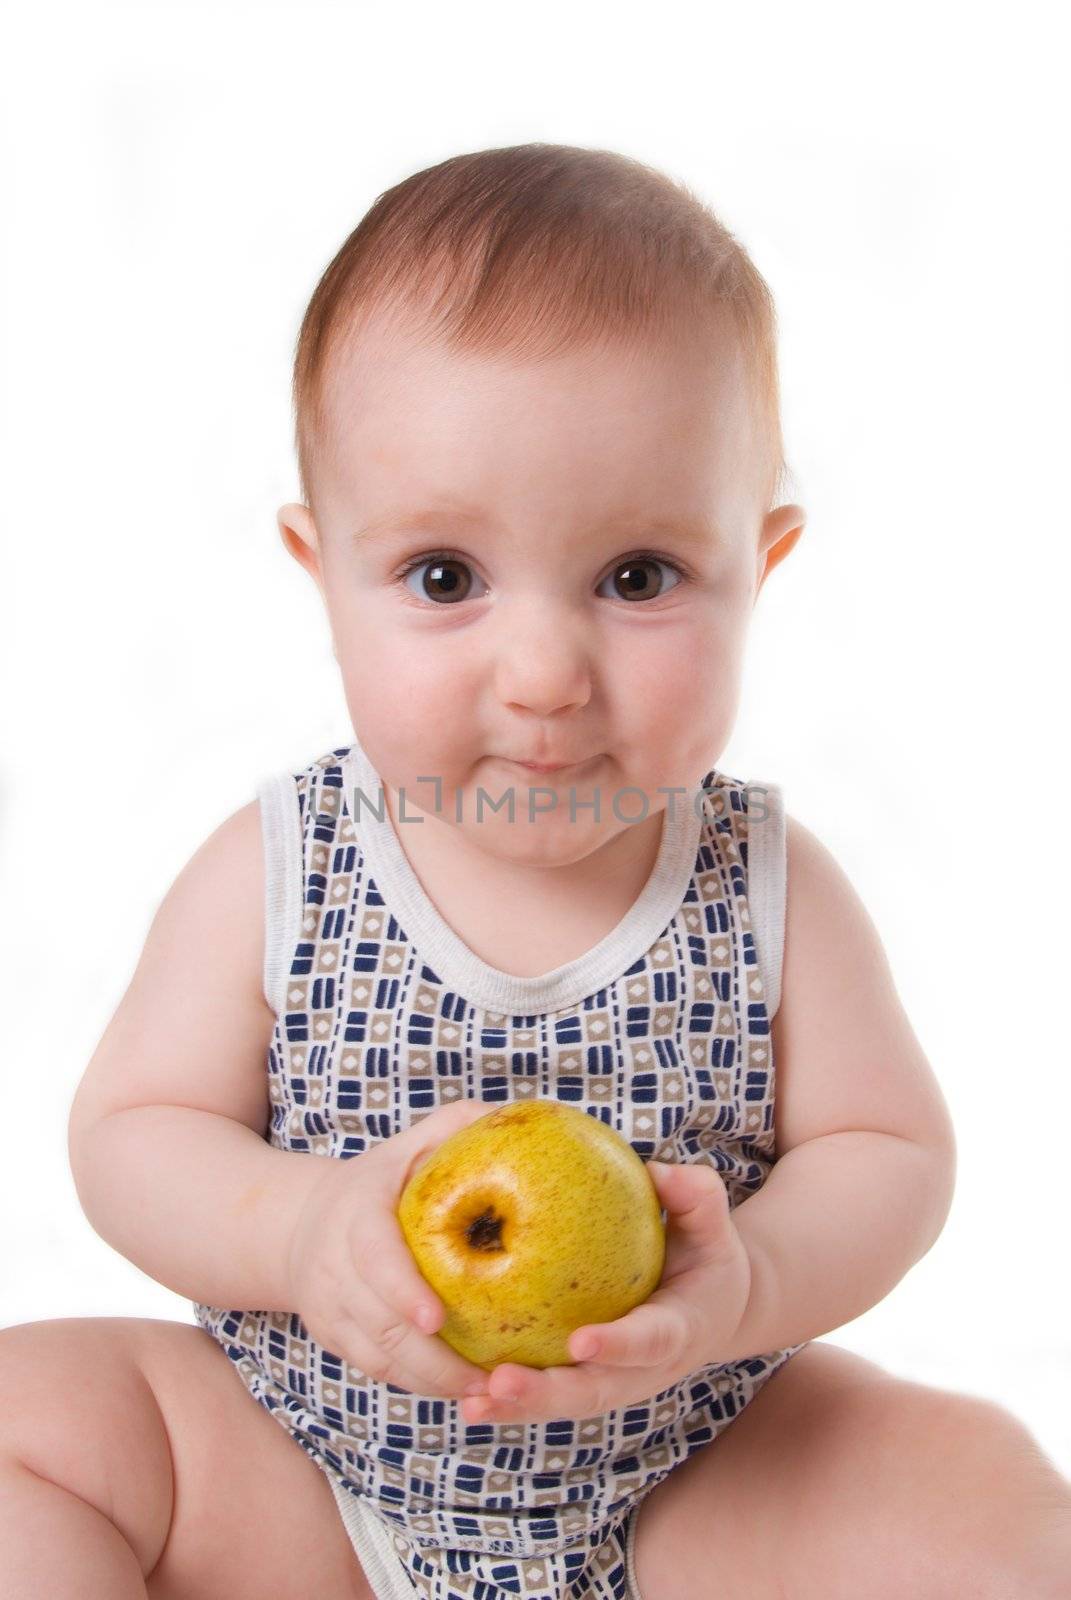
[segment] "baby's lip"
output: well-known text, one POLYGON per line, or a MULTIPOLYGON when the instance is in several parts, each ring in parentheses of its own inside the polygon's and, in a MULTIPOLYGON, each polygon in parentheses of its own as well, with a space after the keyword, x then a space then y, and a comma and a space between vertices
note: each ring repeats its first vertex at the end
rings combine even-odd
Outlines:
POLYGON ((544 772, 554 771, 573 766, 582 765, 585 761, 595 758, 581 758, 577 760, 538 760, 523 758, 514 758, 506 757, 506 759, 532 770, 544 772))

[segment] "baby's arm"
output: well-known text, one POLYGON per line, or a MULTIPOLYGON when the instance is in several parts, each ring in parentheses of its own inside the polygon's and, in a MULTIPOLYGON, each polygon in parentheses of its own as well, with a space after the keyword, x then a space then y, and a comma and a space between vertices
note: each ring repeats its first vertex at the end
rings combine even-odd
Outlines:
POLYGON ((730 1350, 719 1350, 713 1359, 724 1361, 798 1344, 844 1325, 880 1301, 936 1241, 947 1217, 954 1189, 956 1160, 954 1132, 946 1103, 899 999, 876 929, 848 879, 829 852, 801 825, 788 817, 786 920, 782 1000, 772 1030, 775 1075, 775 1163, 761 1189, 735 1208, 732 1216, 752 1263, 752 1287, 748 1306, 730 1350))
POLYGON ((434 1109, 410 1127, 345 1160, 276 1148, 264 1140, 269 1122, 267 1052, 275 1018, 262 994, 264 890, 259 805, 256 801, 221 824, 180 873, 153 920, 137 970, 87 1069, 72 1106, 69 1129, 71 1163, 80 1200, 97 1233, 151 1276, 185 1297, 215 1307, 297 1313, 313 1339, 369 1374, 421 1394, 459 1398, 486 1375, 430 1330, 440 1326, 446 1310, 420 1274, 402 1234, 394 1206, 411 1167, 457 1129, 485 1113, 484 1103, 468 1098, 434 1109))
POLYGON ((195 1301, 240 1309, 289 1310, 285 1241, 309 1195, 331 1162, 273 1148, 264 1140, 269 1118, 267 1051, 275 1018, 262 993, 264 879, 258 802, 254 801, 227 819, 201 846, 175 880, 153 919, 137 969, 84 1074, 69 1118, 69 1158, 80 1203, 97 1233, 160 1283, 195 1301))

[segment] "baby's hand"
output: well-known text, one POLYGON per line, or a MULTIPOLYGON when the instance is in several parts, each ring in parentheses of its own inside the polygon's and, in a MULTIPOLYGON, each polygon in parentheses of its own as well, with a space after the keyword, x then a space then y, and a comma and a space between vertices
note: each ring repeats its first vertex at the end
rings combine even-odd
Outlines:
POLYGON ((464 1359, 431 1331, 445 1320, 445 1306, 419 1272, 394 1213, 398 1198, 416 1164, 447 1138, 493 1108, 480 1101, 466 1100, 437 1108, 412 1127, 349 1159, 323 1161, 324 1176, 305 1201, 290 1237, 287 1264, 291 1304, 315 1340, 369 1376, 421 1395, 460 1398, 473 1384, 486 1391, 487 1372, 464 1359))
POLYGON ((487 1394, 462 1401, 464 1421, 501 1423, 584 1418, 647 1400, 703 1366, 720 1361, 719 1350, 732 1346, 751 1295, 751 1265, 748 1251, 732 1219, 725 1183, 708 1164, 648 1162, 646 1166, 668 1215, 666 1259, 660 1284, 646 1301, 614 1321, 577 1327, 567 1341, 576 1364, 539 1369, 516 1363, 501 1363, 487 1377, 487 1394))

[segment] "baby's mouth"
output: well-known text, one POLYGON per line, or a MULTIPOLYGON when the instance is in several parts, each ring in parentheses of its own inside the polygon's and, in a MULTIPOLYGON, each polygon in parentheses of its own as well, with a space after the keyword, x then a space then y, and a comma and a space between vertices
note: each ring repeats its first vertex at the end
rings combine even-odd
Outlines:
POLYGON ((522 760, 506 757, 499 758, 511 765, 520 767, 525 770, 540 773, 549 773, 567 771, 576 771, 598 760, 598 755, 573 762, 542 762, 522 760))

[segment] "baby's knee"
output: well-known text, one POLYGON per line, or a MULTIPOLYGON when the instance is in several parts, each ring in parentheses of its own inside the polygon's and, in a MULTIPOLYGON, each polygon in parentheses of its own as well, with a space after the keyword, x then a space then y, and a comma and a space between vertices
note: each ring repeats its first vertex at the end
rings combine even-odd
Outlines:
MULTIPOLYGON (((1071 1600, 1071 1490, 1019 1418, 1002 1406, 983 1398, 908 1384, 900 1388, 898 1414, 885 1416, 884 1449, 898 1449, 898 1518, 904 1547, 910 1551, 914 1571, 934 1577, 934 1594, 945 1594, 944 1582, 983 1600, 1071 1600)), ((895 1392, 889 1389, 884 1398, 892 1405, 895 1392)))
POLYGON ((151 1572, 164 1546, 171 1520, 173 1493, 171 1457, 167 1432, 151 1388, 139 1367, 139 1318, 59 1318, 18 1324, 0 1330, 0 1390, 8 1401, 0 1415, 0 1454, 81 1499, 110 1520, 135 1553, 143 1574, 151 1572))

